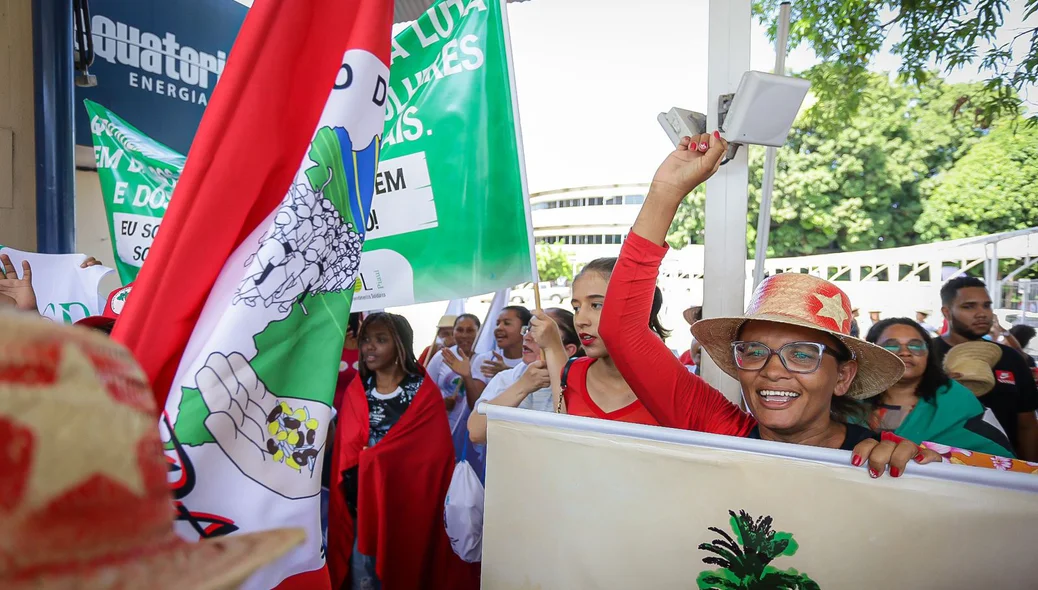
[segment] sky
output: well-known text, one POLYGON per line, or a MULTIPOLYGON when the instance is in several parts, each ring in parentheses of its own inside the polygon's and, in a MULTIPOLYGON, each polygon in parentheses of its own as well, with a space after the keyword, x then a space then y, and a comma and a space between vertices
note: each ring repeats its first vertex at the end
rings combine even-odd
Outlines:
MULTIPOLYGON (((579 186, 649 182, 655 170, 672 147, 656 120, 658 114, 676 106, 706 113, 708 0, 645 0, 638 2, 615 0, 533 0, 509 5, 509 18, 528 181, 531 192, 579 186)), ((761 25, 754 21, 751 32, 751 69, 770 72, 774 65, 774 48, 761 25)), ((809 48, 800 46, 787 56, 787 68, 794 73, 819 62, 809 48)), ((999 35, 1000 40, 1010 38, 1021 26, 1023 0, 1010 0, 1011 10, 999 35)), ((871 66, 876 71, 895 71, 900 61, 889 53, 889 46, 901 36, 895 29, 884 49, 871 66)), ((948 76, 954 83, 982 79, 974 68, 966 68, 948 76)), ((1038 92, 1031 92, 1031 102, 1038 100, 1038 92)), ((1037 14, 1027 21, 1035 27, 1037 14)))

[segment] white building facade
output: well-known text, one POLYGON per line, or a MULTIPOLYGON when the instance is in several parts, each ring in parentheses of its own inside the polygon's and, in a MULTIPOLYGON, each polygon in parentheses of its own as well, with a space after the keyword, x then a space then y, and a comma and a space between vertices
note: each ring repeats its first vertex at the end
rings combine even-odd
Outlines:
POLYGON ((580 267, 597 258, 618 256, 622 243, 634 222, 644 200, 648 188, 648 184, 627 184, 569 188, 530 194, 535 243, 553 245, 566 252, 575 266, 580 267))

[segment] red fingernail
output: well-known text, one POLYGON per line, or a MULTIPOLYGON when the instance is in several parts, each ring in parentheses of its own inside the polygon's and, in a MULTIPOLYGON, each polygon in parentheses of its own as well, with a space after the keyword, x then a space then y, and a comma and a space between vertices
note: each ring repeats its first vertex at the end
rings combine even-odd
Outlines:
POLYGON ((852 460, 852 465, 856 467, 863 465, 862 464, 862 459, 861 457, 857 455, 853 455, 852 460))
POLYGON ((709 147, 708 143, 706 142, 700 142, 699 147, 700 151, 708 151, 709 147))
POLYGON ((869 470, 870 477, 874 478, 878 478, 880 474, 874 468, 870 467, 869 470))
POLYGON ((915 456, 914 460, 921 463, 925 458, 925 454, 921 452, 915 456))
POLYGON ((899 468, 895 467, 891 466, 893 467, 890 467, 890 473, 891 477, 898 478, 901 474, 901 472, 899 468))
POLYGON ((714 137, 718 139, 720 139, 721 135, 720 137, 719 131, 715 130, 713 133, 714 137))

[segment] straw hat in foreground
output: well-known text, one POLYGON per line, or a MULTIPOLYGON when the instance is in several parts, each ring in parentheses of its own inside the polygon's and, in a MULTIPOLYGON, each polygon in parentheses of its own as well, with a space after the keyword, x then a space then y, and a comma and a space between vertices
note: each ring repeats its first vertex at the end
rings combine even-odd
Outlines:
POLYGON ((174 507, 157 425, 158 413, 145 375, 126 349, 93 330, 59 325, 37 316, 2 310, 0 320, 0 589, 65 589, 181 588, 202 589, 235 588, 257 569, 283 555, 306 538, 302 529, 284 529, 214 538, 191 544, 179 538, 173 530, 174 507))

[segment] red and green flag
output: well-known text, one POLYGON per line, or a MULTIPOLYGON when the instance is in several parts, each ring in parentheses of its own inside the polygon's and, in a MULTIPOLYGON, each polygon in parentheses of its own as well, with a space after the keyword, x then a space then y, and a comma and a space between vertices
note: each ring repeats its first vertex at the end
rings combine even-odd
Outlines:
POLYGON ((177 504, 179 533, 191 539, 285 527, 305 528, 306 543, 251 577, 244 588, 327 587, 320 517, 321 478, 332 402, 375 179, 386 110, 393 3, 389 0, 257 0, 247 17, 203 119, 157 236, 113 336, 131 348, 150 378, 163 413, 161 422, 177 504))

